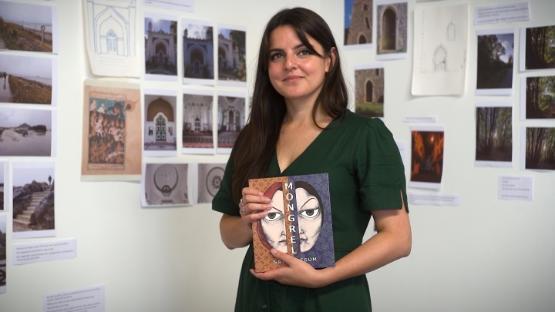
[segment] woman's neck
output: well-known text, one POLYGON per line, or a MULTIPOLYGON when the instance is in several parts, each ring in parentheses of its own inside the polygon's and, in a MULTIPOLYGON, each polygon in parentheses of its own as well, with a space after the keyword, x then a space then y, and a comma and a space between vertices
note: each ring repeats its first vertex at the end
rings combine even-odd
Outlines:
MULTIPOLYGON (((286 100, 286 113, 282 124, 290 125, 294 126, 295 125, 301 126, 302 125, 314 125, 312 113, 315 102, 308 102, 294 101, 286 100)), ((332 119, 329 115, 324 112, 320 106, 317 109, 315 119, 316 123, 321 127, 325 127, 332 119)))

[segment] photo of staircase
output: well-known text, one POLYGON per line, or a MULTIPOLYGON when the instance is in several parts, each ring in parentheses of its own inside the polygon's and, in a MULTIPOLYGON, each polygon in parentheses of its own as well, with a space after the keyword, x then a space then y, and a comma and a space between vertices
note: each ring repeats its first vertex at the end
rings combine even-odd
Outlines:
POLYGON ((34 213, 36 209, 42 201, 46 199, 46 198, 50 193, 50 191, 42 191, 38 192, 32 193, 32 198, 30 203, 23 212, 19 213, 13 220, 13 231, 27 231, 32 230, 31 225, 31 221, 34 213))

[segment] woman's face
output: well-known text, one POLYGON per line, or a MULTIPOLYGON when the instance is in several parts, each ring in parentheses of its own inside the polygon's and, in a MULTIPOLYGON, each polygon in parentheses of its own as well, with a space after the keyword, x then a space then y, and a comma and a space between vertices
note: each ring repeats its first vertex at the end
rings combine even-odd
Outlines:
POLYGON ((313 53, 305 46, 302 43, 291 26, 285 25, 278 27, 271 32, 270 37, 270 41, 268 67, 269 78, 273 87, 279 93, 287 100, 304 100, 315 101, 322 87, 326 73, 330 69, 331 59, 320 44, 311 37, 307 35, 307 39, 312 46, 322 57, 313 53))
MULTIPOLYGON (((297 201, 299 234, 300 242, 300 248, 301 252, 305 252, 311 249, 317 240, 319 235, 322 223, 322 213, 320 205, 316 197, 307 192, 304 188, 297 188, 295 191, 297 201)), ((262 220, 261 225, 267 241, 272 247, 282 252, 287 252, 287 246, 285 230, 285 219, 283 193, 281 190, 277 190, 272 197, 272 207, 268 214, 262 220)))

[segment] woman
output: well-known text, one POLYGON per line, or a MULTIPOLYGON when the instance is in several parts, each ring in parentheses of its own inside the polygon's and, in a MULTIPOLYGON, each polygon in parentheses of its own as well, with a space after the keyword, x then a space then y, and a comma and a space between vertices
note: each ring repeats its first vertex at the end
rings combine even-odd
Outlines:
POLYGON ((404 171, 398 150, 390 133, 379 119, 373 120, 358 116, 347 110, 347 94, 335 41, 328 26, 320 16, 308 9, 294 8, 278 12, 267 24, 261 43, 250 120, 238 137, 227 165, 220 189, 213 201, 213 209, 223 213, 220 224, 221 237, 225 245, 231 249, 251 245, 252 237, 251 224, 265 217, 271 207, 271 199, 253 189, 246 187, 249 178, 300 175, 327 172, 329 176, 336 266, 317 270, 307 263, 274 249, 271 253, 288 266, 263 273, 254 273, 252 246, 248 248, 242 267, 234 311, 371 311, 370 295, 365 274, 410 253, 411 245, 411 233, 406 204, 404 171), (377 234, 366 241, 361 241, 372 216, 377 234))

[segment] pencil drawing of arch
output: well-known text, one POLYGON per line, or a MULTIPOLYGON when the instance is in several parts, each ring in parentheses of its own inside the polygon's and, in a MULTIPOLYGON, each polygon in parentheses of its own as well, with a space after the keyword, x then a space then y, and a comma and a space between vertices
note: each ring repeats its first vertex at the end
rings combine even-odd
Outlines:
POLYGON ((126 57, 135 55, 134 50, 135 43, 134 39, 135 29, 135 0, 115 1, 109 2, 105 0, 87 0, 89 9, 92 14, 92 32, 94 46, 94 50, 97 54, 104 55, 122 56, 126 57))
POLYGON ((446 31, 447 42, 448 41, 456 41, 456 25, 451 21, 448 25, 446 31))
POLYGON ((435 72, 442 71, 447 71, 447 50, 441 44, 434 50, 433 59, 433 67, 435 72))

